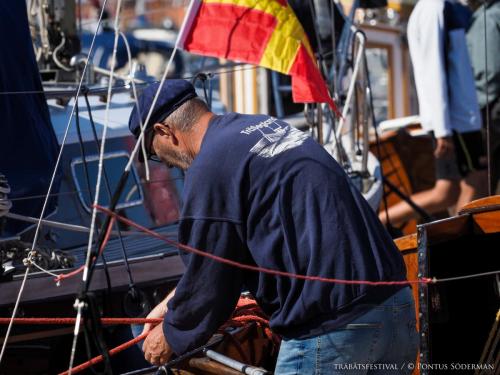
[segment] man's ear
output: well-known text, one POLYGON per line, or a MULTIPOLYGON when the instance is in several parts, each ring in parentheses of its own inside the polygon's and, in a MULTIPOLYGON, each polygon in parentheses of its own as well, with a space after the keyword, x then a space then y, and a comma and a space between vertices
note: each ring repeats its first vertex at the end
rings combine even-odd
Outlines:
POLYGON ((174 144, 175 145, 176 145, 180 142, 179 141, 177 137, 175 129, 170 126, 170 125, 159 123, 155 123, 153 127, 155 131, 159 136, 164 137, 174 144))

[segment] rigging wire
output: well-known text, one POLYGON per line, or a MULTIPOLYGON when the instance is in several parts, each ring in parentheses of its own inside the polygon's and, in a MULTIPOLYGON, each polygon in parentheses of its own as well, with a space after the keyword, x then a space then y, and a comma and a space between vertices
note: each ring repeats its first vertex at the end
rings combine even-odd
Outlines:
MULTIPOLYGON (((190 0, 190 2, 184 17, 182 25, 180 29, 171 55, 166 66, 163 74, 158 86, 157 91, 153 99, 148 115, 147 115, 145 123, 148 123, 154 109, 160 93, 164 83, 167 77, 168 72, 173 61, 173 59, 179 48, 180 36, 183 35, 184 30, 185 30, 188 18, 186 17, 190 14, 193 7, 194 1, 190 0)), ((140 133, 135 146, 130 157, 128 164, 126 165, 124 173, 128 173, 130 171, 132 164, 141 142, 144 137, 144 129, 141 129, 140 133)))
POLYGON ((339 99, 335 83, 335 78, 336 78, 334 73, 336 69, 337 60, 336 51, 336 34, 335 9, 336 5, 334 0, 330 0, 329 4, 330 6, 331 28, 332 56, 332 62, 330 70, 332 72, 326 77, 331 80, 331 87, 332 97, 335 101, 339 99))
MULTIPOLYGON (((246 64, 236 63, 234 64, 226 64, 230 67, 226 70, 226 65, 213 69, 205 69, 204 71, 207 75, 210 74, 213 76, 251 70, 258 68, 252 65, 246 64)), ((49 90, 29 90, 25 91, 0 91, 0 95, 18 95, 41 94, 49 94, 52 92, 49 90)), ((191 80, 196 77, 197 73, 193 75, 189 75, 171 76, 170 79, 180 79, 191 80)), ((131 86, 127 83, 119 85, 114 85, 112 89, 128 88, 131 86)), ((91 95, 95 89, 102 89, 102 87, 93 87, 88 89, 88 94, 91 95)), ((159 80, 155 80, 147 83, 156 83, 160 82, 159 80)))
MULTIPOLYGON (((121 10, 121 6, 122 0, 117 0, 116 11, 114 23, 115 29, 115 33, 113 49, 111 61, 111 69, 108 87, 108 92, 104 117, 104 125, 99 156, 98 169, 95 193, 94 198, 94 204, 98 204, 99 200, 101 182, 105 147, 109 120, 110 97, 112 93, 113 79, 116 62, 117 47, 118 43, 119 17, 121 10)), ((86 259, 83 271, 82 282, 82 286, 86 284, 88 279, 89 266, 92 260, 94 233, 96 224, 97 212, 95 208, 92 211, 90 230, 87 250, 86 259)), ((90 316, 93 317, 94 313, 92 299, 88 298, 85 288, 83 295, 76 298, 75 303, 77 310, 77 320, 81 319, 83 313, 83 309, 90 305, 90 316)), ((73 366, 80 327, 79 325, 75 325, 72 347, 69 366, 69 374, 71 375, 71 370, 73 366)), ((106 367, 110 366, 109 359, 109 353, 105 350, 103 353, 106 359, 106 367)), ((104 230, 101 230, 101 236, 107 226, 113 225, 111 221, 106 220, 104 230)), ((101 349, 105 349, 102 343, 98 340, 101 349)), ((100 248, 100 242, 98 238, 97 247, 100 248)), ((78 97, 75 100, 77 103, 78 97)))
MULTIPOLYGON (((83 226, 61 222, 43 219, 41 225, 75 232, 86 233, 90 233, 90 228, 83 226)), ((32 223, 37 223, 39 219, 37 218, 11 213, 10 212, 5 215, 5 217, 13 219, 27 222, 32 223)), ((144 235, 140 232, 136 231, 121 231, 121 234, 125 236, 139 236, 144 235)), ((112 231, 111 234, 115 236, 118 235, 118 231, 112 231)), ((177 222, 166 223, 165 225, 173 225, 177 222)), ((172 232, 170 235, 175 236, 176 234, 172 232)))
POLYGON ((204 95, 205 101, 210 111, 211 109, 212 111, 212 89, 213 89, 211 81, 211 76, 213 76, 209 73, 207 73, 209 74, 202 72, 196 74, 194 78, 191 81, 192 85, 196 87, 196 84, 198 80, 202 82, 202 87, 204 95), (208 83, 208 91, 207 88, 207 81, 208 83))
POLYGON ((58 276, 58 274, 56 274, 42 267, 35 262, 32 262, 31 265, 35 266, 37 268, 42 272, 49 275, 57 278, 58 276))
POLYGON ((315 7, 313 3, 314 0, 308 0, 312 20, 317 47, 318 51, 317 55, 317 59, 320 66, 320 70, 323 76, 326 76, 328 71, 327 65, 324 56, 322 41, 321 40, 319 27, 318 23, 318 19, 315 7))
MULTIPOLYGON (((78 137, 79 141, 79 145, 83 162, 86 183, 89 194, 89 202, 93 202, 92 189, 91 191, 90 179, 87 160, 85 150, 85 148, 81 132, 80 122, 79 115, 79 108, 78 99, 76 99, 76 112, 75 116, 77 132, 78 137)), ((104 255, 102 255, 102 260, 104 268, 105 275, 108 295, 111 295, 111 279, 108 268, 106 259, 104 255)), ((88 106, 87 108, 89 112, 89 117, 91 125, 93 125, 93 121, 90 109, 88 106)), ((97 140, 97 135, 93 126, 95 140, 97 140)), ((99 144, 97 141, 97 149, 99 149, 99 144)), ((121 239, 121 235, 119 234, 119 235, 121 239)), ((85 90, 85 88, 82 89, 85 90)))
MULTIPOLYGON (((155 184, 170 182, 182 180, 185 179, 182 177, 172 177, 174 178, 158 179, 160 180, 140 181, 136 183, 144 186, 148 185, 155 184)), ((53 197, 68 195, 74 195, 82 193, 87 193, 89 190, 82 189, 80 190, 72 190, 61 192, 56 193, 52 193, 48 196, 53 197)), ((47 195, 30 195, 14 198, 9 198, 10 202, 43 198, 47 195)))
MULTIPOLYGON (((129 280, 129 288, 132 289, 134 288, 134 283, 131 271, 125 246, 119 225, 117 223, 116 228, 120 245, 124 259, 129 280)), ((100 145, 94 121, 93 122, 92 111, 86 95, 85 96, 86 104, 89 117, 89 121, 91 126, 94 139, 97 149, 99 149, 100 145)), ((104 183, 109 200, 110 202, 112 199, 112 195, 111 188, 108 176, 106 171, 106 167, 103 165, 103 169, 104 183)), ((107 274, 108 272, 104 254, 102 254, 103 263, 105 266, 105 270, 107 274)), ((111 287, 109 284, 109 293, 111 293, 111 287)))
MULTIPOLYGON (((161 9, 147 9, 142 12, 143 15, 146 15, 158 13, 163 13, 165 12, 164 8, 159 8, 161 9)), ((84 20, 82 23, 83 26, 87 26, 91 25, 95 23, 95 21, 91 19, 86 19, 88 20, 84 20)), ((124 20, 127 20, 136 18, 136 15, 131 15, 129 16, 125 16, 120 19, 124 20)))
MULTIPOLYGON (((28 263, 12 313, 11 319, 14 319, 17 313, 22 295, 30 269, 30 264, 34 249, 38 240, 41 224, 44 215, 49 201, 49 195, 52 190, 57 174, 58 168, 59 166, 73 116, 75 112, 75 105, 82 86, 89 59, 87 59, 84 66, 75 97, 75 103, 72 108, 70 115, 64 134, 57 159, 54 168, 49 185, 48 190, 36 228, 31 249, 28 258, 28 263)), ((12 328, 12 323, 10 323, 5 334, 0 355, 0 364, 1 364, 4 356, 8 341, 12 328)), ((92 39, 89 51, 89 57, 92 52, 97 33, 97 30, 92 39)), ((103 5, 99 19, 98 26, 100 25, 104 11, 104 6, 108 0, 104 0, 103 5)))
MULTIPOLYGON (((78 99, 75 99, 76 105, 75 109, 76 111, 75 116, 77 132, 79 143, 80 150, 83 163, 85 178, 89 196, 89 202, 93 202, 92 192, 90 184, 90 179, 87 160, 84 143, 82 137, 80 123, 79 108, 78 99)), ((109 271, 105 257, 103 254, 102 259, 105 275, 108 295, 111 295, 111 280, 110 276, 109 271)))
MULTIPOLYGON (((92 353, 92 349, 88 329, 85 329, 83 330, 84 334, 84 339, 86 352, 87 356, 87 360, 91 360, 93 357, 92 353)), ((100 374, 92 367, 94 366, 90 366, 90 368, 89 368, 92 373, 92 374, 96 375, 100 374)))
MULTIPOLYGON (((82 292, 83 296, 87 295, 95 264, 92 260, 90 244, 92 243, 93 231, 97 211, 96 207, 98 199, 98 190, 102 171, 105 140, 109 115, 109 101, 108 101, 105 114, 105 121, 103 133, 99 160, 96 195, 94 200, 95 204, 92 212, 91 227, 88 250, 82 278, 83 286, 82 292)), ((110 209, 114 211, 119 197, 127 179, 132 166, 133 161, 136 155, 144 137, 144 128, 141 128, 139 136, 117 187, 110 205, 110 209)), ((179 37, 184 30, 187 21, 187 17, 185 17, 180 31, 177 37, 176 43, 173 50, 164 72, 145 122, 147 124, 151 116, 170 67, 179 45, 179 37)), ((75 324, 75 328, 68 373, 71 374, 74 361, 79 330, 79 325, 85 305, 78 296, 75 302, 75 306, 77 309, 77 324, 75 324)), ((115 36, 108 91, 108 98, 110 97, 115 66, 119 27, 118 23, 119 19, 121 0, 118 0, 115 18, 115 36)), ((106 228, 111 224, 110 216, 108 215, 103 227, 106 228)), ((102 243, 105 239, 101 235, 105 232, 101 230, 101 234, 98 243, 102 243)), ((191 1, 186 14, 192 9, 193 1, 191 1)))
MULTIPOLYGON (((99 153, 99 157, 97 178, 94 199, 94 205, 98 204, 99 200, 101 181, 103 173, 104 156, 107 132, 108 131, 109 117, 110 100, 112 92, 114 73, 116 62, 116 57, 118 40, 119 16, 121 9, 121 4, 122 0, 118 0, 116 8, 115 22, 115 36, 111 62, 111 70, 109 79, 107 100, 106 105, 104 119, 104 124, 99 153)), ((88 271, 92 253, 92 245, 97 216, 94 208, 92 213, 88 246, 84 272, 82 281, 85 283, 87 281, 88 271)))
POLYGON ((75 105, 75 115, 77 135, 78 136, 80 152, 83 163, 83 165, 85 180, 89 197, 89 202, 92 202, 93 200, 92 192, 90 182, 90 177, 88 167, 87 158, 81 131, 80 123, 79 106, 77 99, 75 105))
MULTIPOLYGON (((121 177, 113 196, 112 202, 110 204, 110 210, 114 211, 119 197, 127 179, 133 164, 133 162, 138 151, 140 145, 144 136, 144 129, 140 128, 141 131, 127 163, 121 177)), ((188 17, 185 17, 180 31, 178 35, 176 43, 166 67, 154 98, 153 99, 150 109, 145 122, 147 124, 151 116, 157 100, 166 78, 168 72, 178 49, 179 37, 182 33, 188 17)), ((88 271, 90 276, 87 280, 85 289, 88 290, 89 285, 95 263, 89 265, 88 271)), ((186 14, 189 14, 193 4, 192 0, 186 14)), ((109 215, 103 227, 109 226, 109 215)), ((101 237, 99 242, 103 242, 102 231, 101 232, 101 237)))
MULTIPOLYGON (((111 211, 114 211, 119 197, 124 187, 132 166, 132 164, 144 137, 144 128, 141 128, 139 136, 130 156, 129 161, 125 168, 110 204, 111 211)), ((164 72, 156 93, 154 97, 148 114, 145 123, 147 124, 151 116, 166 78, 174 57, 178 49, 180 38, 186 26, 187 16, 185 16, 173 50, 164 72)), ((91 258, 90 246, 89 244, 82 281, 84 285, 82 292, 84 296, 88 291, 95 264, 91 258)), ((108 97, 110 97, 113 75, 115 67, 117 43, 118 39, 118 23, 120 11, 121 0, 118 0, 116 16, 115 17, 115 41, 114 45, 109 86, 108 91, 108 97)), ((101 148, 99 165, 97 187, 100 183, 103 156, 104 154, 105 135, 107 129, 109 106, 107 106, 101 148)), ((79 325, 75 325, 73 343, 71 353, 69 373, 71 375, 72 366, 74 361, 77 341, 79 329, 79 325)), ((95 218, 97 210, 97 206, 98 194, 96 194, 95 203, 92 213, 91 229, 89 243, 90 244, 93 234, 93 228, 95 225, 95 218)), ((75 304, 77 311, 77 321, 80 321, 84 307, 84 303, 77 297, 75 304)), ((111 224, 111 217, 108 215, 103 227, 106 228, 111 224)), ((190 14, 194 2, 191 0, 186 15, 190 14)), ((97 243, 102 243, 105 239, 101 236, 105 231, 101 231, 100 237, 97 243)))
MULTIPOLYGON (((138 101, 138 97, 135 82, 133 75, 133 68, 132 57, 130 47, 127 39, 124 33, 121 30, 119 33, 124 42, 126 48, 129 66, 129 72, 134 102, 136 109, 139 114, 139 120, 140 128, 143 129, 144 125, 142 118, 140 114, 141 112, 138 101)), ((141 144, 141 152, 142 150, 144 160, 147 161, 148 160, 145 143, 145 139, 143 137, 141 144)), ((148 182, 150 179, 150 175, 149 164, 146 162, 144 163, 146 178, 148 182)))

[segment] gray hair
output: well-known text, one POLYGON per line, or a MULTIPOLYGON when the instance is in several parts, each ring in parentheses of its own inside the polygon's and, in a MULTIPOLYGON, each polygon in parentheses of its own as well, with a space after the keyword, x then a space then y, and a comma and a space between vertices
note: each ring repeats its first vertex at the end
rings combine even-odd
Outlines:
POLYGON ((191 99, 184 103, 165 119, 164 123, 168 124, 183 132, 189 131, 193 126, 201 117, 201 116, 206 113, 210 111, 207 105, 201 98, 196 97, 191 99))

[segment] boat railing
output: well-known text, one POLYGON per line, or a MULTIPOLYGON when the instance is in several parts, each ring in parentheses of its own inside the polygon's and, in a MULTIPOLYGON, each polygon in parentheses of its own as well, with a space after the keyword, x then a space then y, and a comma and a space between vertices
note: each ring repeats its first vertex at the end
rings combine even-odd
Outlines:
MULTIPOLYGON (((368 174, 369 135, 372 118, 371 90, 369 82, 365 56, 366 50, 366 36, 351 24, 351 31, 354 35, 353 42, 356 53, 348 85, 344 104, 342 110, 342 115, 336 127, 330 122, 331 130, 328 134, 334 132, 334 137, 343 148, 349 159, 350 165, 353 161, 360 160, 360 166, 359 171, 363 175, 368 174)), ((335 150, 338 155, 340 150, 335 150)), ((329 136, 326 141, 330 141, 329 136)))

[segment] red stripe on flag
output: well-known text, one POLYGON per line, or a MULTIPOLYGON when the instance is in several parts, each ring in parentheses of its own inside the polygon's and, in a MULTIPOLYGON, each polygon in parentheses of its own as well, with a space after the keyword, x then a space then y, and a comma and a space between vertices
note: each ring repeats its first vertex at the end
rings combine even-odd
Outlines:
POLYGON ((208 56, 220 57, 232 60, 242 61, 255 64, 259 63, 269 40, 276 26, 276 18, 261 11, 246 7, 225 4, 203 3, 198 12, 197 16, 185 41, 184 48, 190 52, 208 56))
POLYGON ((305 103, 321 102, 329 104, 329 105, 339 117, 340 114, 337 108, 329 94, 326 84, 320 72, 315 63, 312 59, 304 45, 301 45, 289 73, 292 77, 292 93, 294 102, 305 103))

